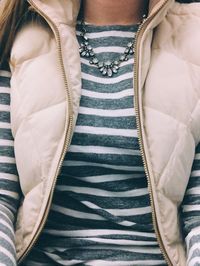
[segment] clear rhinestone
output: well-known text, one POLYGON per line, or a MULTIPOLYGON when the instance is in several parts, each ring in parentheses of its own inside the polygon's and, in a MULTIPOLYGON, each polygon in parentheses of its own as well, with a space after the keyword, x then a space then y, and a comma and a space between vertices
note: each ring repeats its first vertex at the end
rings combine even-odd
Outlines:
POLYGON ((88 37, 84 35, 83 37, 85 41, 88 41, 88 37))
POLYGON ((87 50, 86 55, 86 57, 90 57, 90 54, 87 50))
POLYGON ((130 48, 126 48, 124 52, 125 54, 129 54, 130 48))
POLYGON ((112 69, 110 67, 107 72, 107 75, 110 77, 112 77, 113 73, 112 69))
POLYGON ((80 47, 79 50, 80 53, 84 51, 84 48, 82 47, 80 47))
POLYGON ((93 57, 95 55, 93 51, 90 51, 90 56, 93 57))
POLYGON ((98 62, 99 62, 97 58, 95 58, 97 57, 93 58, 93 62, 94 64, 98 64, 98 62))
POLYGON ((115 65, 112 69, 113 73, 117 73, 118 72, 118 68, 116 68, 115 65))
POLYGON ((101 69, 100 67, 100 72, 103 72, 105 68, 106 67, 102 67, 101 69))
POLYGON ((114 65, 118 66, 120 62, 117 60, 115 60, 114 63, 114 65))
POLYGON ((87 48, 90 52, 92 49, 91 45, 88 45, 87 48))
POLYGON ((132 54, 130 55, 134 54, 134 50, 132 49, 130 49, 129 54, 132 54))
POLYGON ((105 67, 104 70, 102 72, 103 75, 107 75, 107 69, 105 67))
POLYGON ((86 55, 86 51, 85 50, 80 54, 84 57, 86 55))
POLYGON ((146 20, 147 16, 146 14, 143 14, 143 18, 142 16, 143 20, 143 22, 146 20))
POLYGON ((112 61, 108 60, 105 62, 105 66, 111 66, 111 62, 112 61))
POLYGON ((124 55, 120 56, 120 61, 124 61, 126 57, 127 56, 124 55))
POLYGON ((129 42, 127 46, 130 48, 132 47, 133 43, 131 42, 129 42))
POLYGON ((102 68, 104 65, 102 61, 98 63, 98 68, 102 68))

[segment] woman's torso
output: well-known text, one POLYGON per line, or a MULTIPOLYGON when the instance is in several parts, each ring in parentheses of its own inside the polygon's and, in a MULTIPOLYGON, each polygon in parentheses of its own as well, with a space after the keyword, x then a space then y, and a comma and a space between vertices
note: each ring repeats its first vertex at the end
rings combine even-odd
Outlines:
MULTIPOLYGON (((50 265, 74 265, 119 265, 123 266, 138 265, 166 265, 157 242, 152 223, 152 217, 146 177, 139 148, 135 117, 133 79, 133 72, 134 64, 133 55, 128 55, 128 61, 123 62, 117 74, 110 78, 102 75, 97 67, 89 64, 90 59, 81 58, 82 78, 82 92, 78 117, 70 148, 65 157, 57 183, 50 213, 47 222, 38 242, 35 246, 23 265, 31 265, 31 263, 46 263, 50 265)), ((138 26, 112 26, 98 27, 87 25, 89 40, 99 59, 105 61, 118 59, 125 49, 128 43, 132 41, 138 26)), ((79 43, 83 40, 80 35, 81 25, 79 23, 77 31, 79 43)))

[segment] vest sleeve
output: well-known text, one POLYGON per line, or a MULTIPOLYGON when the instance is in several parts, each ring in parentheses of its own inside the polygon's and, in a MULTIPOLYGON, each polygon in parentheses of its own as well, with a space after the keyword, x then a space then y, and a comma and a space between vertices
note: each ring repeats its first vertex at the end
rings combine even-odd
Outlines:
POLYGON ((17 265, 16 260, 16 256, 14 238, 14 224, 21 193, 19 184, 17 170, 15 162, 14 151, 14 142, 11 131, 10 120, 10 90, 9 86, 10 80, 9 73, 4 71, 0 71, 0 265, 5 265, 10 266, 17 265))
POLYGON ((187 265, 190 266, 194 265, 196 266, 200 265, 200 142, 197 147, 193 164, 191 174, 188 185, 182 205, 181 212, 183 223, 183 231, 185 235, 185 238, 187 250, 187 265))

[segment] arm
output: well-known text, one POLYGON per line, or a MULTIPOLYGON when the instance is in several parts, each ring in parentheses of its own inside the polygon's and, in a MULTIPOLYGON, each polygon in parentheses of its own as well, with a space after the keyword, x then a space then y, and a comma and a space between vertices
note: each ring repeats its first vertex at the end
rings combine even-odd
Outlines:
POLYGON ((196 149, 195 159, 193 163, 192 170, 189 182, 183 202, 182 208, 183 228, 184 233, 186 237, 187 257, 188 258, 187 265, 192 266, 200 266, 200 142, 196 149))
POLYGON ((8 72, 0 71, 0 265, 12 266, 16 264, 16 259, 14 239, 14 224, 20 196, 20 189, 18 179, 17 172, 14 155, 14 150, 13 139, 11 131, 10 122, 10 97, 9 82, 10 80, 8 72))

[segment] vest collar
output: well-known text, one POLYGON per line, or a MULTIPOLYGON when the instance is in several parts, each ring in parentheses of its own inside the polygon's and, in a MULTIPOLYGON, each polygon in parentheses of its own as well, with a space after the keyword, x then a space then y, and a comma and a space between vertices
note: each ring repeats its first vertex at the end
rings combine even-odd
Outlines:
MULTIPOLYGON (((78 14, 80 9, 81 1, 82 0, 56 0, 58 1, 52 0, 26 0, 37 9, 50 18, 56 24, 62 24, 75 25, 78 14)), ((149 14, 152 15, 166 0, 150 0, 149 3, 149 14)))

